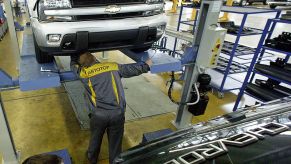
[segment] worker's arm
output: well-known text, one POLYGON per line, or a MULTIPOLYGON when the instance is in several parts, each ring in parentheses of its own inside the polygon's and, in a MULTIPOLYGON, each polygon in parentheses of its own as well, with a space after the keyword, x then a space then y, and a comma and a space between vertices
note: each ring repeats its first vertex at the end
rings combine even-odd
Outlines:
POLYGON ((78 63, 79 56, 77 55, 72 55, 71 58, 70 66, 72 72, 73 70, 73 74, 74 73, 78 76, 79 76, 81 68, 79 62, 78 63))
POLYGON ((119 73, 121 77, 125 78, 134 77, 132 76, 137 76, 143 73, 147 73, 150 69, 151 64, 152 66, 152 62, 153 61, 149 60, 145 62, 134 63, 130 64, 120 64, 119 67, 119 73))

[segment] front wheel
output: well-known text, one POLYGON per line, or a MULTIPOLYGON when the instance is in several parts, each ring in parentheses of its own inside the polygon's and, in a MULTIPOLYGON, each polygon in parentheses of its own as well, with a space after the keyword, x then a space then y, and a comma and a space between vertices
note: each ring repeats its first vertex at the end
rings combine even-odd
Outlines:
POLYGON ((35 52, 37 62, 41 64, 44 63, 49 63, 53 62, 54 57, 50 55, 48 55, 48 53, 41 51, 41 50, 38 45, 35 39, 35 37, 33 37, 34 42, 35 52))

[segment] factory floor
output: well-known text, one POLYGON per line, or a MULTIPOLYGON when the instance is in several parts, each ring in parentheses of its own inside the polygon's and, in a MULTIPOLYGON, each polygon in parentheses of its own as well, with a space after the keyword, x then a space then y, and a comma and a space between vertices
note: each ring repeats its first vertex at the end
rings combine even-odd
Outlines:
MULTIPOLYGON (((89 131, 81 130, 74 113, 65 89, 62 87, 23 92, 18 89, 0 92, 4 103, 4 107, 7 113, 8 119, 16 147, 20 152, 21 161, 32 155, 63 149, 67 149, 75 164, 83 164, 87 163, 85 156, 86 151, 90 134, 89 131)), ((125 150, 139 144, 141 141, 143 133, 145 133, 167 128, 171 128, 172 130, 176 130, 171 121, 175 119, 175 113, 166 113, 137 120, 125 122, 125 131, 123 141, 123 150, 125 150)), ((225 93, 223 100, 218 98, 216 93, 209 93, 210 100, 204 116, 193 117, 192 123, 204 121, 231 111, 236 97, 235 92, 225 93)), ((12 49, 10 45, 11 41, 8 33, 0 44, 0 67, 15 77, 18 75, 17 66, 18 64, 12 54, 12 49)), ((167 94, 167 86, 165 85, 170 76, 166 73, 160 74, 148 74, 141 75, 156 88, 167 94)), ((103 142, 101 153, 99 159, 99 163, 104 164, 108 163, 108 151, 107 147, 108 143, 105 135, 103 142)), ((181 89, 181 84, 176 83, 173 94, 174 99, 179 100, 181 89)), ((109 57, 120 58, 120 62, 125 63, 131 60, 123 56, 115 56, 115 52, 111 51, 109 57)), ((169 14, 169 21, 176 22, 177 16, 169 14)), ((21 32, 17 34, 21 37, 21 32)), ((243 100, 247 99, 244 96, 243 100)))
MULTIPOLYGON (((87 148, 90 134, 89 131, 81 130, 78 122, 73 111, 72 106, 67 95, 66 90, 62 87, 34 91, 22 92, 18 89, 6 91, 2 91, 1 95, 8 118, 10 126, 17 150, 21 152, 21 160, 33 155, 67 148, 75 163, 86 163, 85 153, 87 148)), ((123 142, 123 149, 125 150, 140 143, 142 138, 143 133, 169 128, 175 131, 175 127, 170 122, 175 119, 175 113, 168 113, 145 118, 138 120, 130 121, 125 123, 125 130, 123 142)), ((193 123, 204 121, 219 115, 225 113, 228 103, 231 110, 231 104, 235 101, 236 97, 233 93, 227 93, 224 99, 219 99, 214 95, 210 93, 210 103, 205 115, 193 118, 193 123)), ((155 87, 162 90, 166 94, 167 91, 166 82, 169 78, 167 73, 155 75, 149 73, 141 75, 155 87)), ((9 49, 9 38, 7 35, 0 45, 1 55, 0 61, 12 61, 12 54, 9 49), (5 45, 5 49, 1 46, 5 45)), ((105 135, 100 156, 100 163, 108 163, 108 151, 107 147, 108 143, 105 135)), ((15 69, 16 63, 7 62, 0 62, 0 68, 4 68, 10 74, 16 74, 15 69)), ((177 84, 172 97, 178 100, 179 95, 181 88, 181 84, 177 84)), ((120 55, 121 63, 125 63, 131 60, 120 55)), ((118 54, 110 51, 109 57, 118 54)))

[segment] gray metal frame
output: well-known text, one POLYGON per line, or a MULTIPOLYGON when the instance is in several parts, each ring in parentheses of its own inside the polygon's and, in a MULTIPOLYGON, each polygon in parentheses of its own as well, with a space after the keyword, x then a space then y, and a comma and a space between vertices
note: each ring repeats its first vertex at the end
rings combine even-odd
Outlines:
POLYGON ((16 63, 18 63, 20 58, 20 52, 17 36, 15 29, 14 18, 12 10, 11 1, 9 0, 4 0, 5 10, 7 17, 7 21, 12 45, 11 46, 13 50, 13 52, 15 56, 16 63))
POLYGON ((7 119, 6 115, 1 98, 1 94, 0 96, 0 130, 1 128, 0 137, 0 152, 3 156, 3 159, 5 163, 14 164, 18 163, 17 153, 15 147, 12 135, 10 129, 7 119))
MULTIPOLYGON (((205 45, 210 44, 208 43, 202 43, 201 41, 203 37, 209 37, 207 34, 209 30, 209 26, 216 24, 218 19, 222 3, 222 1, 220 0, 204 0, 206 1, 202 1, 201 7, 199 12, 199 16, 196 30, 194 36, 193 48, 198 47, 197 50, 197 58, 195 62, 195 63, 199 63, 203 58, 203 54, 199 54, 199 47, 205 45)), ((175 121, 173 123, 176 128, 180 129, 191 125, 192 115, 188 110, 188 107, 186 103, 190 101, 191 97, 190 93, 192 89, 193 84, 196 83, 199 73, 198 67, 193 64, 193 65, 186 66, 185 75, 185 83, 182 90, 182 95, 179 107, 177 113, 175 121)))

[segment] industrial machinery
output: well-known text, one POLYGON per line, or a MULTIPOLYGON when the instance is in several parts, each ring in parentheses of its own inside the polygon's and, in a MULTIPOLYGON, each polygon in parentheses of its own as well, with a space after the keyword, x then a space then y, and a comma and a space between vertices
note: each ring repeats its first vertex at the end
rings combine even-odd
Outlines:
POLYGON ((148 143, 139 145, 124 152, 116 159, 116 162, 125 164, 136 163, 141 163, 145 161, 150 164, 153 163, 176 164, 217 163, 251 163, 255 161, 255 163, 288 163, 291 159, 291 129, 291 97, 277 100, 262 104, 258 104, 253 106, 249 106, 240 109, 236 112, 217 117, 206 122, 202 122, 149 142, 148 143))
POLYGON ((203 85, 206 86, 210 83, 210 78, 207 74, 207 68, 215 68, 221 51, 226 33, 226 29, 216 26, 222 4, 222 1, 218 0, 210 1, 211 0, 206 0, 201 3, 198 20, 199 23, 194 34, 193 40, 191 41, 191 37, 185 37, 185 34, 175 31, 166 29, 166 34, 181 39, 186 40, 191 42, 192 44, 189 48, 189 51, 185 51, 183 57, 182 62, 185 66, 184 80, 185 82, 183 87, 181 101, 176 104, 180 104, 179 105, 176 118, 173 123, 178 129, 189 126, 193 115, 198 115, 198 113, 203 114, 208 102, 207 91, 208 91, 205 86, 203 89, 203 85))

